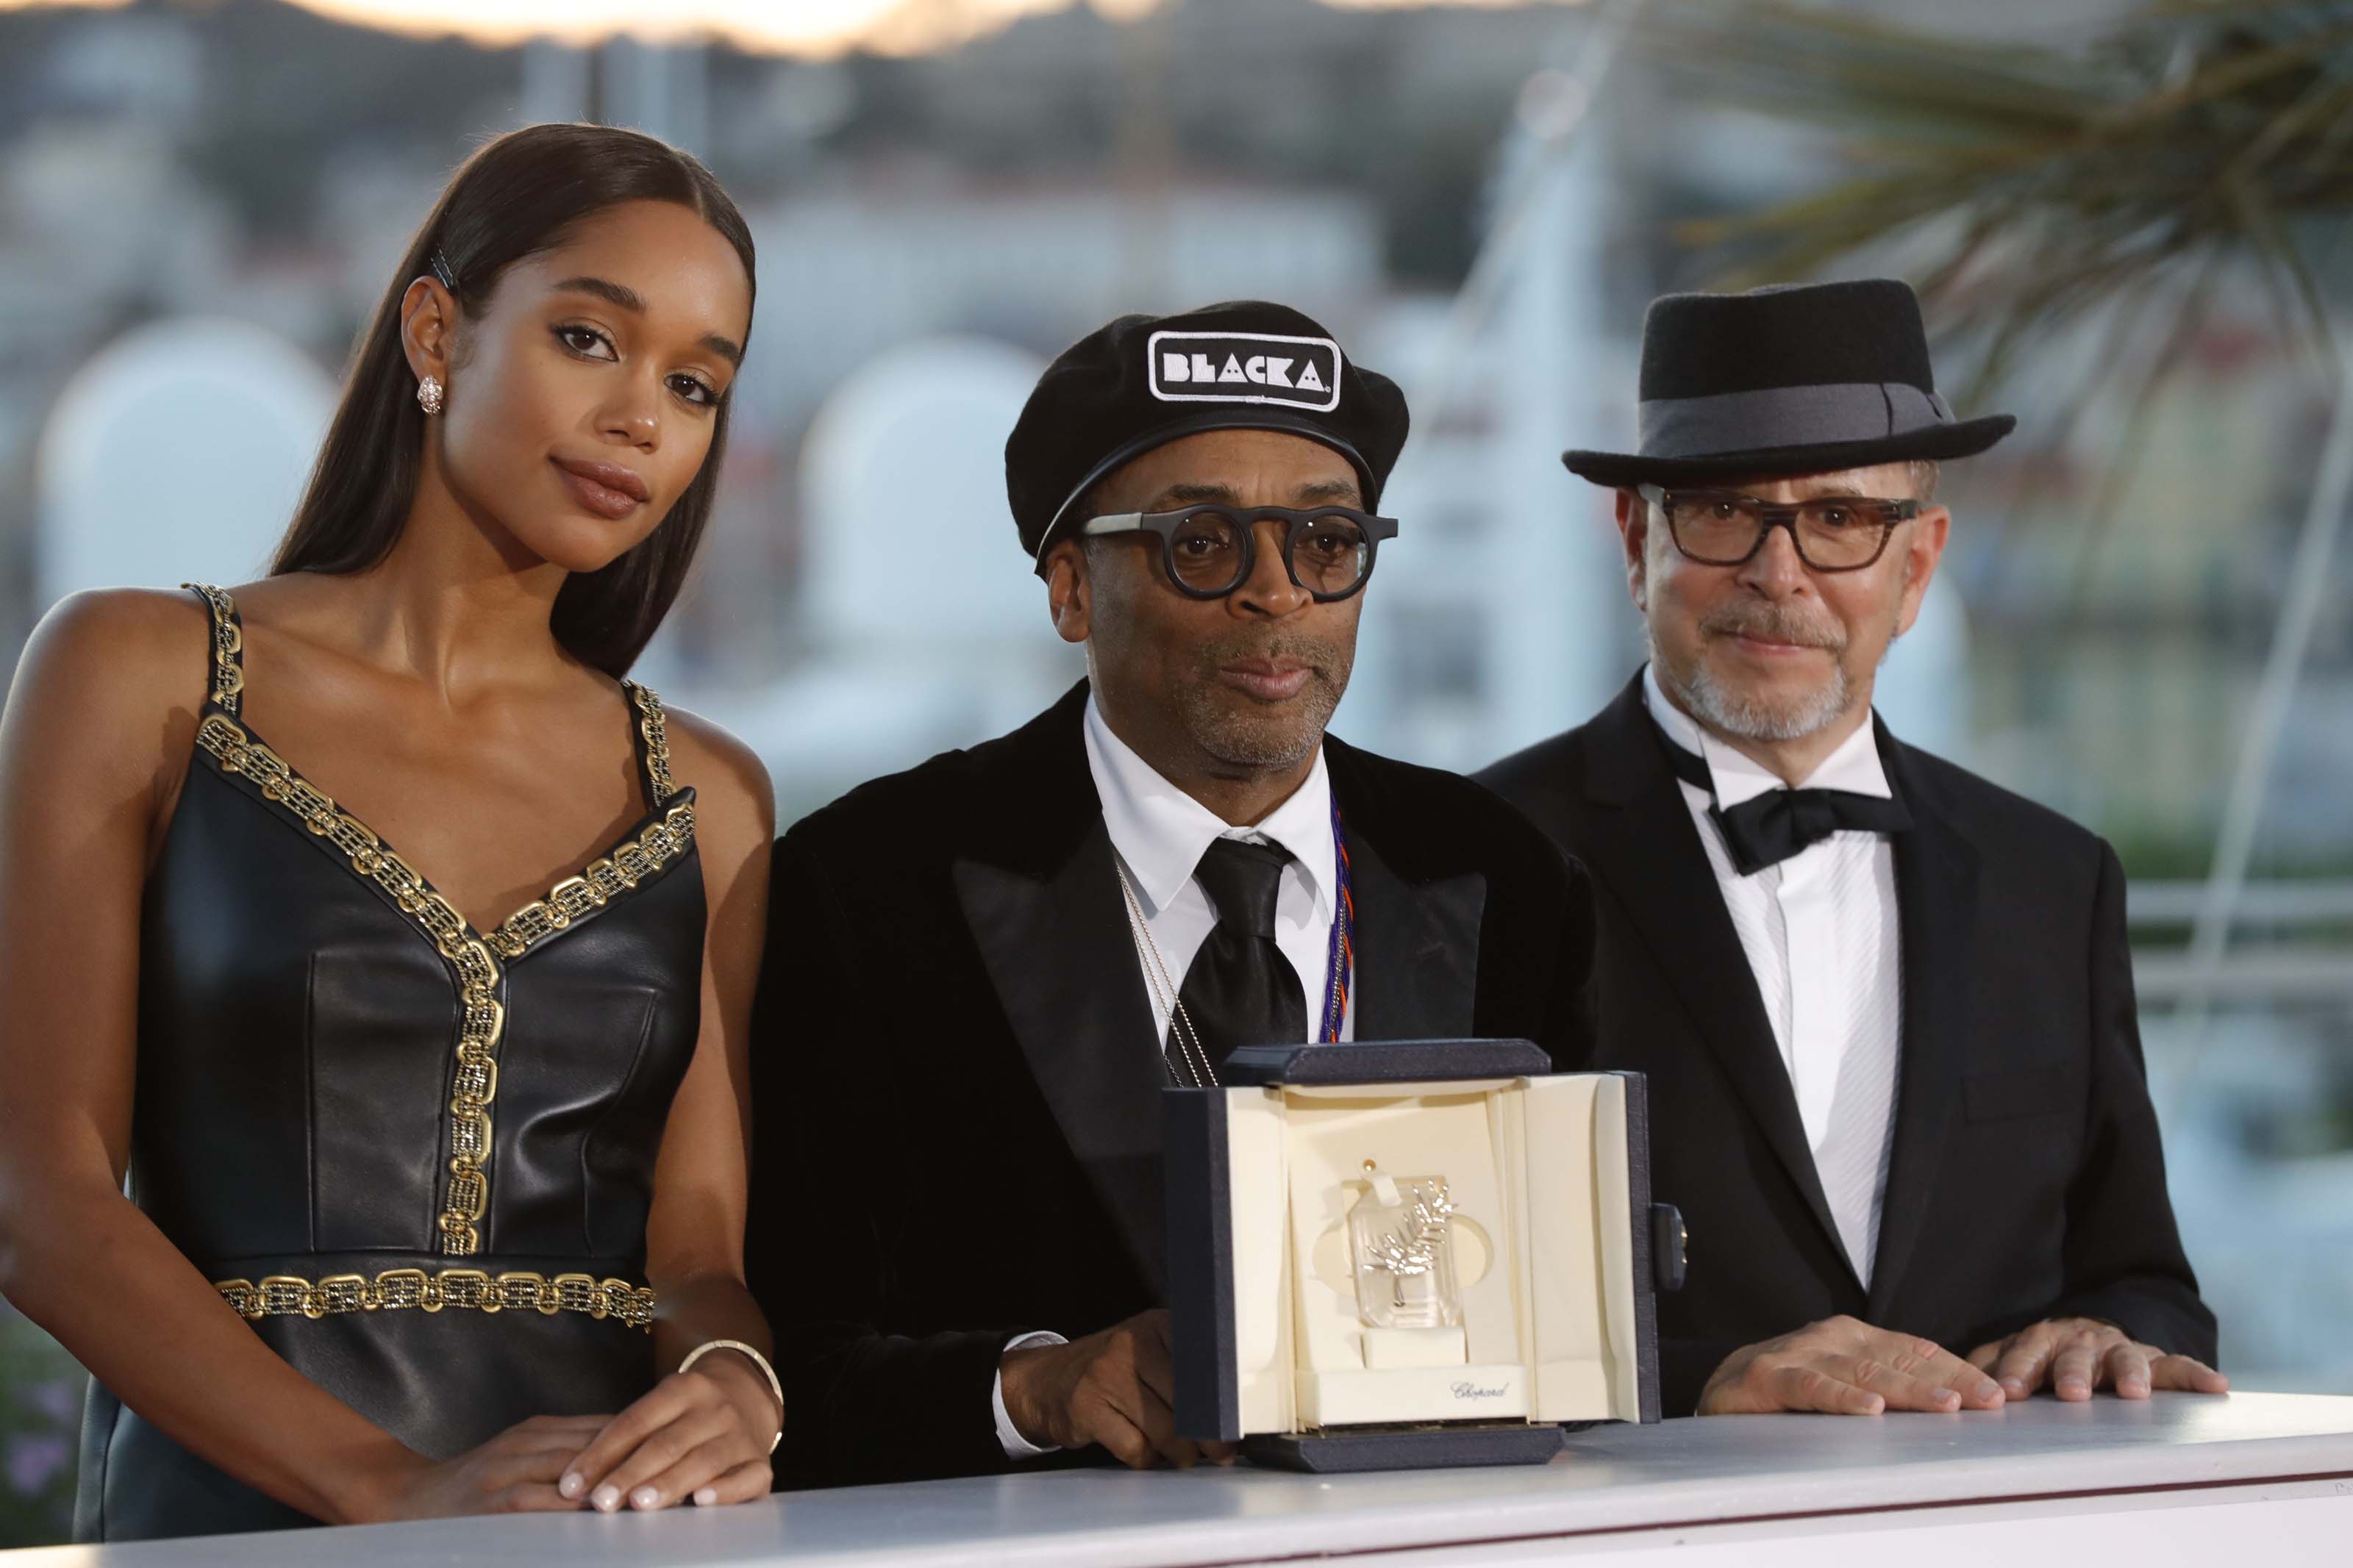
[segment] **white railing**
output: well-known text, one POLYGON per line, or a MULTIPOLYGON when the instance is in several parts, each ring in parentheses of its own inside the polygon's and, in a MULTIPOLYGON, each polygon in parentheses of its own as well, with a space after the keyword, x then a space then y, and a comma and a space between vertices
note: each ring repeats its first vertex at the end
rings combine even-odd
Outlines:
POLYGON ((2353 879, 2248 882, 2236 895, 2232 927, 2256 934, 2238 935, 2211 961, 2200 958, 2189 940, 2208 889, 2205 881, 2134 881, 2128 889, 2127 921, 2135 931, 2134 964, 2137 992, 2144 1004, 2173 1005, 2201 993, 2218 1002, 2353 1003, 2353 879), (2147 940, 2149 927, 2179 927, 2179 941, 2147 940))

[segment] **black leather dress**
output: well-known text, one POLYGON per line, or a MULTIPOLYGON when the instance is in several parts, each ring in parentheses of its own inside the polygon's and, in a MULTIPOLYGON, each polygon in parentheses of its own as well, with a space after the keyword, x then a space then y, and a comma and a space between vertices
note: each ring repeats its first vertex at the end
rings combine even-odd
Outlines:
MULTIPOLYGON (((429 1458, 456 1456, 530 1415, 615 1412, 654 1382, 643 1248, 658 1144, 697 1037, 705 912, 691 790, 672 787, 659 700, 629 685, 649 812, 607 854, 486 933, 475 931, 383 841, 307 783, 241 721, 241 627, 227 594, 200 588, 214 615, 214 676, 185 787, 143 897, 131 1196, 275 1352, 329 1392, 429 1458)), ((200 1461, 94 1384, 85 1423, 75 1533, 85 1542, 250 1531, 315 1522, 200 1461)))

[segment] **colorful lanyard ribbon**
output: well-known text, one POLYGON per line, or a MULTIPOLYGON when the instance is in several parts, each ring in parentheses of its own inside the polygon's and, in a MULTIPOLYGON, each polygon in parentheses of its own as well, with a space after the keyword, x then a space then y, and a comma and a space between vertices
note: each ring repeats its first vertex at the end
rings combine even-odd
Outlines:
POLYGON ((1340 1042, 1353 973, 1353 930, 1354 919, 1351 867, 1336 793, 1332 802, 1332 821, 1336 866, 1335 912, 1331 929, 1327 956, 1328 988, 1321 1039, 1325 1045, 1340 1042))

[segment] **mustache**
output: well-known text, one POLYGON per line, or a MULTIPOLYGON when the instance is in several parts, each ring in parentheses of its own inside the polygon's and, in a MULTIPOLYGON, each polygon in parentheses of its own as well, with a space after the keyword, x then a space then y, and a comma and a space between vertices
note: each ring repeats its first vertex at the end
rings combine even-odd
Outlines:
POLYGON ((1698 629, 1710 637, 1741 636, 1842 653, 1848 645, 1844 630, 1833 620, 1814 618, 1789 606, 1750 602, 1730 604, 1703 617, 1698 629))
POLYGON ((1350 663, 1346 646, 1338 640, 1288 632, 1269 636, 1263 633, 1247 631, 1219 637, 1199 646, 1197 658, 1198 668, 1206 675, 1213 675, 1223 665, 1241 659, 1262 659, 1304 665, 1318 678, 1327 679, 1350 663))

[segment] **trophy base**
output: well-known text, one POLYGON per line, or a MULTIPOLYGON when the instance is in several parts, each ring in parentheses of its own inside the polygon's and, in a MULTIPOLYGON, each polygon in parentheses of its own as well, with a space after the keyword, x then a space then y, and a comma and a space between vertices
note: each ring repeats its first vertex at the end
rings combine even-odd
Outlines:
POLYGON ((1493 1424, 1427 1424, 1388 1426, 1375 1426, 1248 1436, 1241 1442, 1241 1456, 1259 1467, 1326 1474, 1409 1469, 1546 1464, 1562 1451, 1565 1432, 1591 1423, 1534 1425, 1515 1422, 1493 1424))

